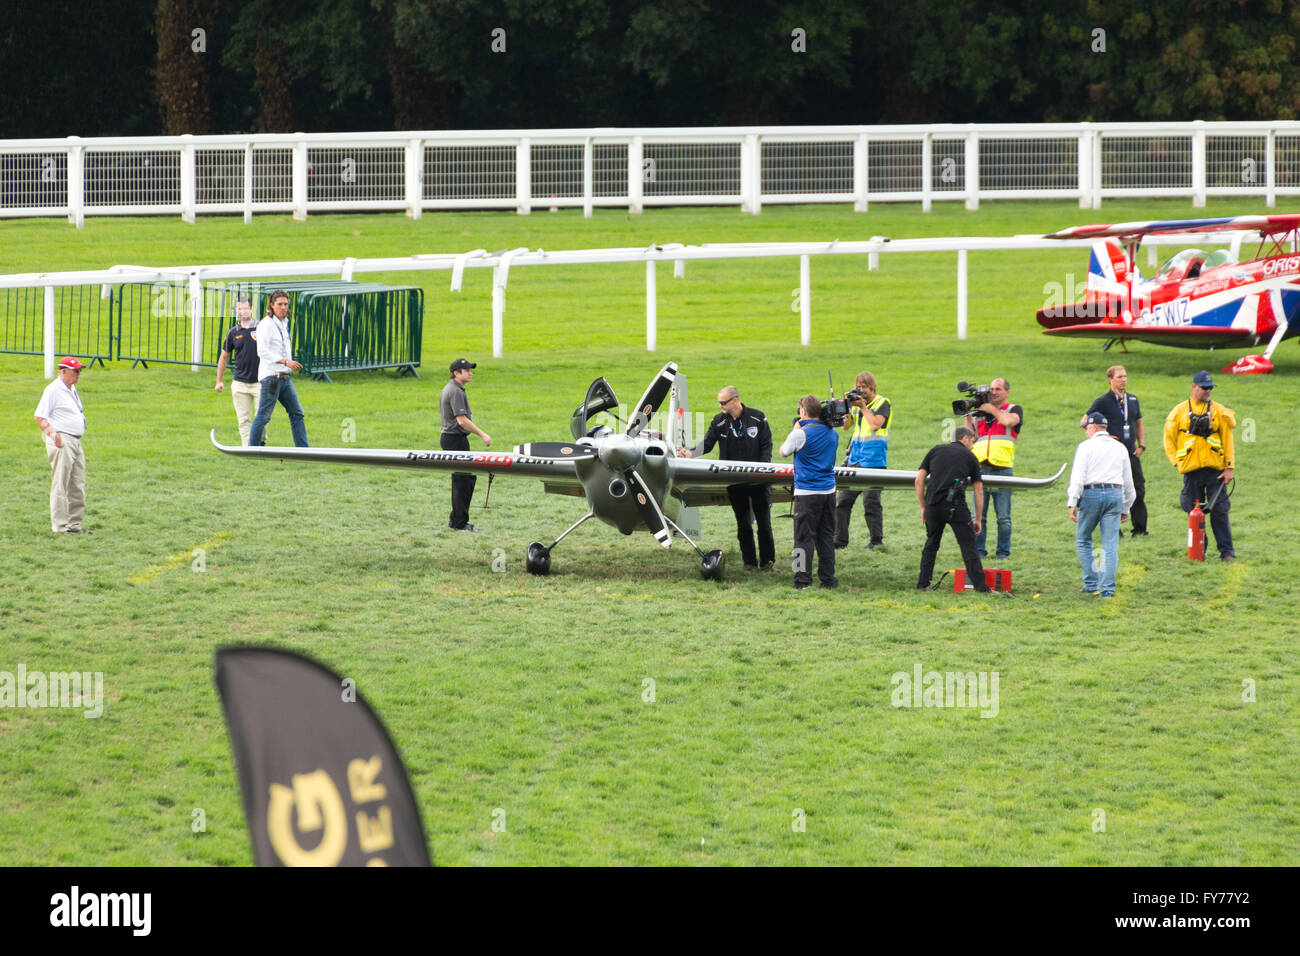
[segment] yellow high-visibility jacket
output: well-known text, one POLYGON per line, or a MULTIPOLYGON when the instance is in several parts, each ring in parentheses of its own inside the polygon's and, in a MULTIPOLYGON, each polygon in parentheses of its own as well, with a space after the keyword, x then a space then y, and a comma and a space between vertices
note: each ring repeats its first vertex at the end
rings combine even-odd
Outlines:
POLYGON ((1163 436, 1164 450, 1171 463, 1183 474, 1202 468, 1228 469, 1234 467, 1234 448, 1232 431, 1236 423, 1234 411, 1212 400, 1208 404, 1211 420, 1211 434, 1207 437, 1191 435, 1187 430, 1191 414, 1205 414, 1207 403, 1198 403, 1189 399, 1174 407, 1166 418, 1163 436))

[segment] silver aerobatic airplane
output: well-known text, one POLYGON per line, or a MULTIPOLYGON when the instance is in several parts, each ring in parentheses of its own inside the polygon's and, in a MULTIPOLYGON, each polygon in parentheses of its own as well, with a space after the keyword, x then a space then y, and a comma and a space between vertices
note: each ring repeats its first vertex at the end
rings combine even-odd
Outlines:
MULTIPOLYGON (((375 449, 225 446, 217 442, 214 429, 210 440, 220 451, 237 456, 283 460, 389 466, 539 478, 547 492, 585 498, 589 511, 547 546, 535 541, 527 548, 526 567, 531 574, 549 573, 551 551, 563 538, 593 516, 629 535, 644 526, 665 549, 671 546, 674 531, 688 542, 700 557, 702 577, 721 581, 725 562, 721 550, 702 551, 681 525, 699 527, 695 507, 729 504, 726 486, 738 484, 772 485, 774 503, 790 501, 793 496, 793 464, 720 461, 676 457, 675 448, 687 445, 686 424, 688 419, 685 380, 672 362, 666 364, 641 398, 622 432, 605 425, 587 428, 593 416, 618 409, 619 401, 604 377, 596 379, 570 420, 572 442, 535 442, 516 447, 512 453, 375 449), (666 398, 668 437, 646 426, 666 398)), ((837 488, 913 488, 916 471, 839 467, 834 470, 837 488)), ((1065 470, 1064 464, 1054 477, 1040 479, 991 475, 984 478, 985 488, 1039 489, 1054 484, 1065 470)))

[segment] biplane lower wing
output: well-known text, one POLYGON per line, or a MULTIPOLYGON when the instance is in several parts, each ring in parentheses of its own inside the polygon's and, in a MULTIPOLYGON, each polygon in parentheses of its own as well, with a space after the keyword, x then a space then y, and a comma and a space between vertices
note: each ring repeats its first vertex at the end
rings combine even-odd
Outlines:
POLYGON ((1141 341, 1156 344, 1203 348, 1254 344, 1257 338, 1252 330, 1227 326, 1147 326, 1114 322, 1096 322, 1044 329, 1044 334, 1068 337, 1141 341))

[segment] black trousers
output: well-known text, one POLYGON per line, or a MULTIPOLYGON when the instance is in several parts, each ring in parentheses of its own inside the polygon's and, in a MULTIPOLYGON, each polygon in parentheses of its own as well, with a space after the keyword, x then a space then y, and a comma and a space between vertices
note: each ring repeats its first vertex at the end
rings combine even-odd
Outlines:
POLYGON ((1141 464, 1141 459, 1130 454, 1130 461, 1132 474, 1136 495, 1134 502, 1130 509, 1131 533, 1139 534, 1147 532, 1147 509, 1144 502, 1145 482, 1141 464))
POLYGON ((837 492, 836 506, 837 512, 836 547, 847 547, 848 543, 853 506, 860 495, 864 496, 864 514, 870 537, 870 544, 879 545, 883 539, 883 511, 881 503, 881 493, 879 489, 842 489, 837 492))
POLYGON ((793 557, 794 581, 796 586, 811 584, 811 563, 814 549, 818 560, 818 578, 823 586, 831 587, 836 586, 834 536, 836 527, 835 492, 823 494, 795 495, 794 500, 794 553, 793 557))
MULTIPOLYGON (((451 478, 451 510, 449 520, 449 527, 457 530, 465 528, 468 523, 470 506, 477 476, 467 473, 452 473, 451 478)), ((470 448, 468 435, 442 433, 440 442, 442 450, 468 451, 470 448)))
POLYGON ((985 580, 984 570, 976 545, 975 537, 971 523, 972 517, 963 497, 955 506, 926 504, 926 520, 927 540, 923 550, 917 588, 926 588, 930 586, 937 554, 945 526, 951 526, 962 555, 968 578, 976 591, 986 592, 990 590, 985 580))
POLYGON ((737 523, 737 536, 744 566, 770 565, 774 563, 775 553, 770 514, 770 487, 758 485, 733 485, 726 488, 737 523), (758 534, 758 551, 756 555, 753 533, 750 520, 751 510, 758 534))
POLYGON ((1215 541, 1221 556, 1235 555, 1229 519, 1230 500, 1223 482, 1218 477, 1223 469, 1211 468, 1201 468, 1184 474, 1184 485, 1180 497, 1180 504, 1185 512, 1190 512, 1197 501, 1207 502, 1213 497, 1214 503, 1209 509, 1208 515, 1215 541))

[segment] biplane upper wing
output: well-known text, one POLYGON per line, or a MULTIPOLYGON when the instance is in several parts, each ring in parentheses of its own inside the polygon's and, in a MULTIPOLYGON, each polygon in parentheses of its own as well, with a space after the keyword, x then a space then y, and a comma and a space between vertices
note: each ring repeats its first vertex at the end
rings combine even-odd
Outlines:
POLYGON ((400 467, 473 473, 504 474, 543 479, 549 487, 555 485, 557 491, 571 483, 579 492, 581 488, 573 458, 581 458, 581 449, 575 442, 572 457, 549 457, 501 452, 303 447, 271 446, 226 446, 217 441, 214 429, 211 433, 212 444, 220 451, 233 456, 324 463, 400 467))
POLYGON ((1255 337, 1255 332, 1249 329, 1226 326, 1146 326, 1135 323, 1127 324, 1112 321, 1072 325, 1045 329, 1043 334, 1070 337, 1143 341, 1155 344, 1204 348, 1250 344, 1255 337))
MULTIPOLYGON (((670 460, 669 467, 673 482, 673 493, 689 506, 719 505, 730 503, 725 488, 736 484, 764 484, 773 486, 773 498, 777 501, 790 500, 794 469, 792 464, 678 458, 670 460)), ((913 488, 917 472, 908 470, 837 467, 834 474, 837 487, 850 488, 913 488)), ((1048 487, 1059 479, 1067 467, 1064 463, 1054 476, 1047 478, 987 475, 983 482, 988 488, 1009 489, 1027 489, 1048 487)))
POLYGON ((1300 214, 1262 215, 1184 220, 1152 221, 1086 225, 1072 227, 1044 236, 1053 239, 1091 239, 1109 237, 1129 237, 1153 234, 1196 233, 1224 231, 1255 231, 1263 235, 1290 232, 1300 227, 1300 214))

